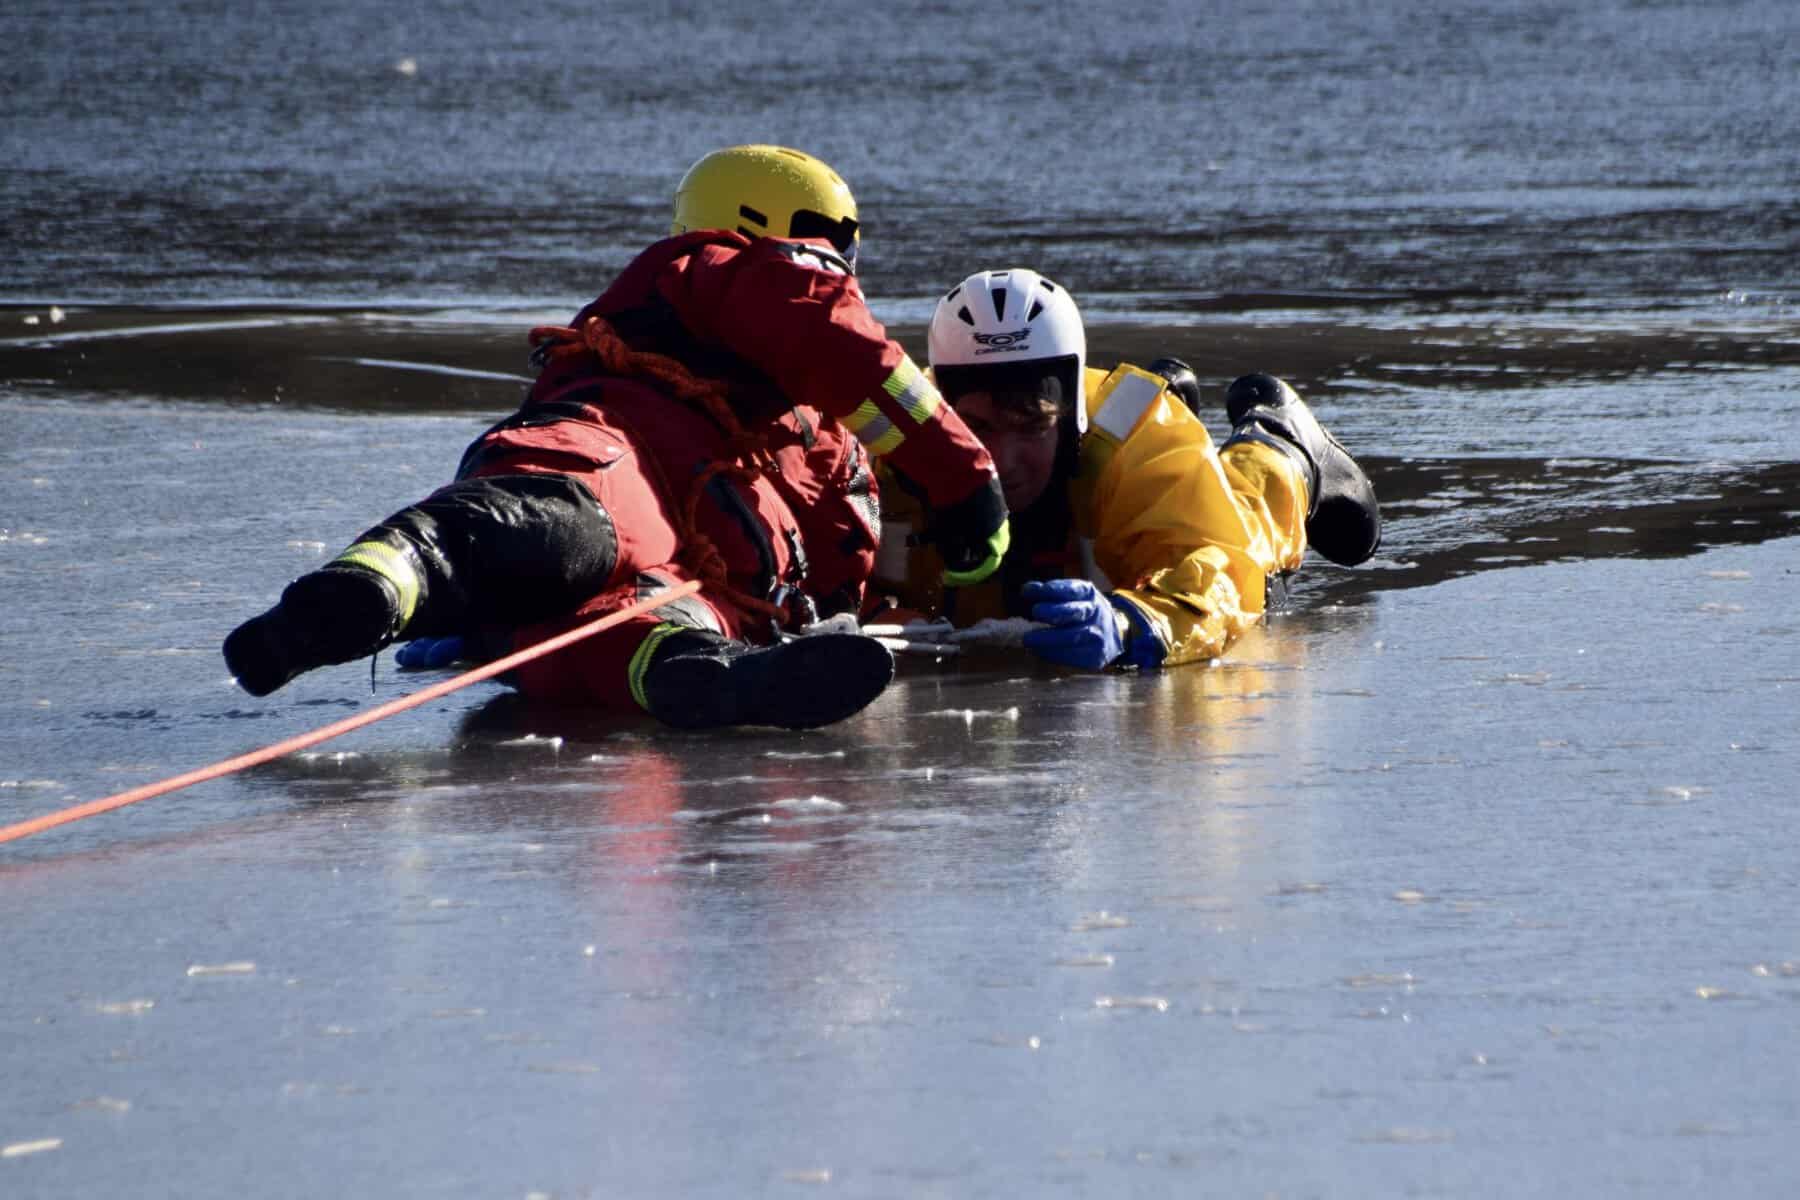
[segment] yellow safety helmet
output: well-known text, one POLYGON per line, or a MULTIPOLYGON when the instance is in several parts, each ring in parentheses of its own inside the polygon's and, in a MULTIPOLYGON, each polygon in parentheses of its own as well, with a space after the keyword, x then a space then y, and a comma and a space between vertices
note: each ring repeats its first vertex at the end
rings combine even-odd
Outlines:
POLYGON ((677 186, 672 234, 701 229, 731 229, 751 237, 764 236, 825 238, 854 266, 859 239, 856 203, 848 186, 831 167, 811 155, 785 147, 758 144, 734 146, 709 153, 692 165, 677 186))

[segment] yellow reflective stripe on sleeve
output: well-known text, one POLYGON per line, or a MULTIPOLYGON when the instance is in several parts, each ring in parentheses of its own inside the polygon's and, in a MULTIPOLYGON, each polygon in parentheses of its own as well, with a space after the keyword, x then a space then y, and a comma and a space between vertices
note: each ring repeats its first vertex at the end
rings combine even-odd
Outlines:
POLYGON ((683 632, 686 627, 666 622, 658 625, 650 631, 633 654, 628 666, 628 677, 630 694, 639 707, 649 713, 650 709, 644 690, 645 678, 657 648, 666 638, 675 633, 683 632))
POLYGON ((1124 441, 1163 390, 1165 382, 1158 377, 1133 371, 1120 378, 1105 397, 1099 410, 1093 417, 1094 425, 1120 442, 1124 441))
POLYGON ((915 422, 923 425, 935 415, 942 403, 941 395, 931 382, 910 358, 904 358, 883 383, 883 389, 898 402, 915 422))
POLYGON ((863 430, 875 421, 885 420, 880 410, 873 400, 865 400, 843 420, 843 424, 854 434, 861 438, 863 430))
POLYGON ((870 454, 878 458, 890 454, 904 442, 904 434, 890 423, 886 423, 884 430, 874 437, 863 436, 864 445, 870 454))
POLYGON ((871 455, 879 457, 890 453, 904 441, 904 435, 886 415, 882 413, 873 400, 865 400, 842 422, 865 446, 871 455))
POLYGON ((419 578, 407 556, 401 551, 384 542, 357 542, 339 554, 329 565, 348 565, 360 567, 383 577, 393 584, 399 594, 399 629, 404 629, 414 612, 421 589, 419 578))

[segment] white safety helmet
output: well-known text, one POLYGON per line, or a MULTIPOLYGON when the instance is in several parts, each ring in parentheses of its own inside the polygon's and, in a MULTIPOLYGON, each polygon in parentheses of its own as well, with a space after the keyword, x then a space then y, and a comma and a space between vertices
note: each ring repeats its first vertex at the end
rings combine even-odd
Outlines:
POLYGON ((1071 405, 1077 435, 1087 432, 1087 417, 1083 386, 1086 352, 1085 334, 1079 311, 1066 290, 1031 269, 976 271, 939 300, 929 327, 927 354, 941 391, 950 398, 979 387, 978 380, 985 375, 1018 377, 1020 368, 1034 369, 1042 375, 1054 374, 1062 382, 1064 402, 1071 405))

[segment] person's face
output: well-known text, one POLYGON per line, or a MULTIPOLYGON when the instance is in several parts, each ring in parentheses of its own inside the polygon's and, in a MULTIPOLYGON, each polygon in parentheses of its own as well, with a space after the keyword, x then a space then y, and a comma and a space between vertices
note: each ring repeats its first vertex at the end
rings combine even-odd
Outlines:
POLYGON ((1026 510, 1042 496, 1054 475, 1058 446, 1058 432, 1054 416, 1021 413, 998 406, 989 392, 975 390, 959 397, 952 406, 994 459, 1008 509, 1015 513, 1026 510))

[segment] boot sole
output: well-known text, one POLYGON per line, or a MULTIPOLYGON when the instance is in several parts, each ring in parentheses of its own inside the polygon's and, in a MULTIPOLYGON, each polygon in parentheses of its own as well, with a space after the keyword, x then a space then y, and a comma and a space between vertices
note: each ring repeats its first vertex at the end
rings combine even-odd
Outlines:
POLYGON ((860 711, 880 695, 894 676, 893 654, 881 643, 860 635, 836 634, 799 638, 728 660, 699 656, 674 658, 656 667, 655 693, 694 698, 682 707, 658 705, 657 717, 680 728, 713 728, 737 725, 761 725, 792 729, 808 729, 836 723, 860 711))

